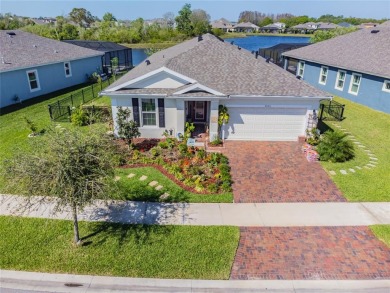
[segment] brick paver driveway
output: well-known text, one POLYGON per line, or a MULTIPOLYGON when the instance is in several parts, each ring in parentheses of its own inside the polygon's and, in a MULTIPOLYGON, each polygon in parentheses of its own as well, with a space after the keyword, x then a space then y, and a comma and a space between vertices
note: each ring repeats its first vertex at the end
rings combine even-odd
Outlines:
POLYGON ((228 156, 231 168, 232 177, 234 182, 233 187, 234 199, 236 203, 265 202, 335 202, 346 201, 345 199, 318 162, 309 163, 304 156, 300 149, 301 145, 296 142, 261 142, 227 141, 223 152, 228 156))
POLYGON ((284 279, 288 280, 301 279, 386 279, 390 278, 390 249, 383 243, 375 237, 368 227, 271 227, 252 227, 241 228, 241 236, 231 273, 231 279, 240 279, 244 280, 257 279, 284 279))

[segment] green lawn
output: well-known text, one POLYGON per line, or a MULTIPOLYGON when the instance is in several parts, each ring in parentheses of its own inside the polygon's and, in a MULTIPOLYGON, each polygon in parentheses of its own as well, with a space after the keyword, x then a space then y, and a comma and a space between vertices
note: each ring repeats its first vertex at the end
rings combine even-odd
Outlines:
POLYGON ((154 226, 126 225, 90 222, 80 222, 80 231, 86 245, 76 248, 72 243, 73 235, 72 222, 68 221, 10 217, 2 216, 0 220, 0 249, 1 253, 0 262, 0 269, 6 269, 60 273, 137 277, 162 278, 228 279, 239 239, 239 231, 238 227, 170 226, 154 226))
MULTIPOLYGON (((31 132, 27 127, 24 117, 26 117, 34 122, 37 126, 39 130, 54 127, 58 124, 66 128, 73 127, 71 123, 65 122, 60 123, 51 121, 48 109, 48 105, 61 99, 69 96, 72 92, 63 90, 61 94, 49 99, 4 115, 0 115, 0 136, 1 140, 0 145, 0 160, 11 157, 14 152, 17 148, 24 150, 27 152, 29 147, 29 140, 34 139, 39 139, 39 137, 32 138, 28 138, 28 134, 31 132)), ((99 123, 91 126, 80 128, 84 131, 89 131, 89 127, 96 128, 107 128, 106 124, 99 123)), ((105 104, 107 103, 106 98, 97 98, 96 100, 92 100, 91 103, 97 105, 100 103, 105 104)), ((4 183, 1 177, 0 179, 0 192, 4 183)), ((81 88, 75 91, 76 92, 81 91, 81 88)))
POLYGON ((373 225, 375 226, 370 226, 370 228, 377 238, 384 242, 390 249, 390 225, 373 225))
POLYGON ((171 195, 163 201, 170 202, 195 202, 199 203, 206 202, 210 203, 213 202, 222 202, 231 203, 233 200, 233 196, 231 192, 227 193, 213 195, 205 194, 198 194, 189 192, 183 189, 174 182, 169 179, 159 171, 152 167, 144 167, 140 168, 117 169, 117 175, 121 179, 118 181, 119 187, 118 193, 110 195, 115 199, 143 201, 161 201, 160 196, 166 192, 171 195), (156 186, 152 187, 147 184, 153 181, 157 181, 159 186, 160 185, 164 187, 160 190, 155 190, 156 186), (149 177, 144 182, 139 180, 142 175, 149 177), (135 174, 135 176, 131 178, 126 177, 131 173, 135 174))
POLYGON ((354 166, 363 166, 369 163, 369 156, 363 151, 356 146, 356 157, 351 161, 344 163, 339 163, 321 162, 322 166, 328 171, 332 170, 339 171, 337 175, 331 177, 349 201, 390 201, 390 153, 389 149, 390 141, 390 115, 385 113, 374 110, 362 105, 338 97, 334 100, 346 105, 344 116, 347 118, 340 122, 328 122, 327 124, 333 128, 337 128, 333 125, 339 125, 354 135, 356 139, 369 149, 378 159, 377 168, 357 170, 354 166), (339 173, 340 169, 347 170, 354 167, 357 173, 345 175, 339 173))

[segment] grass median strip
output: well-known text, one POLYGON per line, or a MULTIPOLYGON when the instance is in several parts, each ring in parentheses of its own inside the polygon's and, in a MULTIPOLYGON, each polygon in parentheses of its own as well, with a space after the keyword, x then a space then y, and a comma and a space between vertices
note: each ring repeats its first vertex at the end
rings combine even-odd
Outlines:
POLYGON ((56 273, 90 274, 97 275, 137 277, 164 278, 223 279, 228 279, 239 238, 239 229, 235 227, 169 226, 156 226, 128 225, 88 222, 80 222, 80 230, 85 245, 81 247, 75 247, 72 243, 72 222, 68 221, 12 217, 1 216, 0 221, 0 250, 2 254, 0 261, 1 269, 23 270, 56 273))

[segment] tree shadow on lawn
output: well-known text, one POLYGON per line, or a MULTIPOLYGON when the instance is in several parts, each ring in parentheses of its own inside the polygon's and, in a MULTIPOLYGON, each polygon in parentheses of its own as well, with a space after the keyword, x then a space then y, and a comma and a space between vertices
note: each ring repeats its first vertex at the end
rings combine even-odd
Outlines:
POLYGON ((124 245, 129 242, 133 242, 137 245, 146 245, 151 244, 158 241, 161 237, 165 237, 169 232, 170 234, 173 228, 172 226, 142 225, 138 225, 114 223, 102 222, 93 223, 92 232, 88 235, 82 238, 83 246, 96 245, 98 246, 114 240, 120 247, 124 245))

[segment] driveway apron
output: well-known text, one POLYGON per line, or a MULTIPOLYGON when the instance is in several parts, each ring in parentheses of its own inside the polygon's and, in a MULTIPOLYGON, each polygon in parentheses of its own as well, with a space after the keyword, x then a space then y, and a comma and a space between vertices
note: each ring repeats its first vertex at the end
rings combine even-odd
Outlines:
POLYGON ((234 141, 226 141, 223 152, 228 156, 232 174, 234 201, 238 203, 297 202, 345 202, 346 200, 318 162, 308 162, 301 150, 301 145, 297 142, 278 142, 234 141))

